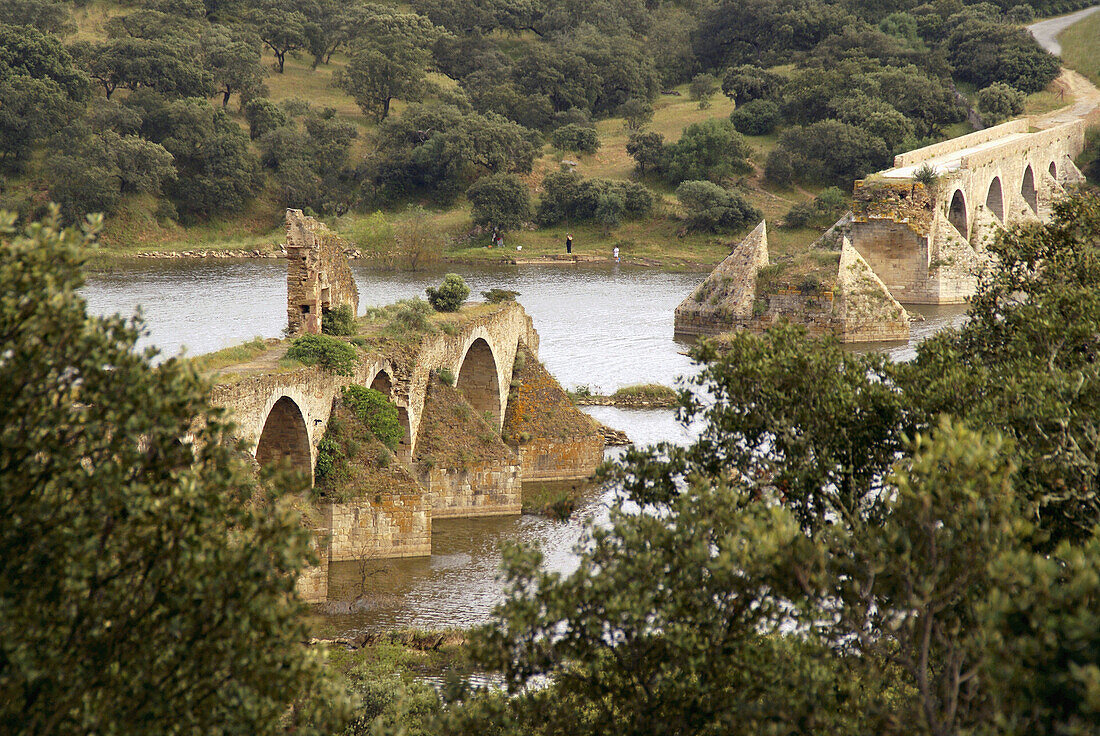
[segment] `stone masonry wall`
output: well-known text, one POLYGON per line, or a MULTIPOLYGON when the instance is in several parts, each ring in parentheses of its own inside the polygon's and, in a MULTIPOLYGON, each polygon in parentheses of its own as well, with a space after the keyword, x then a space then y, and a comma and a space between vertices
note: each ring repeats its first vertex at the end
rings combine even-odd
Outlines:
POLYGON ((320 333, 322 314, 332 308, 343 305, 349 305, 354 313, 358 314, 358 290, 341 242, 326 226, 303 214, 301 210, 288 209, 286 214, 287 230, 287 306, 289 334, 320 333))
POLYGON ((573 480, 591 477, 599 465, 603 461, 605 442, 603 437, 599 435, 562 440, 535 439, 518 447, 522 470, 522 477, 525 482, 542 481, 573 480))
POLYGON ((431 551, 431 499, 419 488, 414 492, 398 494, 392 493, 380 494, 375 498, 364 497, 348 503, 324 505, 324 523, 329 535, 329 560, 336 561, 355 559, 388 558, 428 555, 431 551))
POLYGON ((490 516, 519 514, 521 510, 521 467, 514 457, 502 457, 493 461, 470 463, 468 467, 450 468, 434 468, 421 475, 420 480, 431 495, 431 513, 433 518, 490 516))

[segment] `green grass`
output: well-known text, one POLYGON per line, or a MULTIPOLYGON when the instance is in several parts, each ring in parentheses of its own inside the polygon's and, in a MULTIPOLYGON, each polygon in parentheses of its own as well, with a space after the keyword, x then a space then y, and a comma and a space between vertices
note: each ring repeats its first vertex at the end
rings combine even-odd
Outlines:
POLYGON ((217 370, 224 367, 251 361, 270 350, 280 345, 282 341, 274 340, 268 341, 258 336, 249 341, 214 352, 193 358, 192 363, 197 370, 205 372, 217 370))
POLYGON ((669 401, 678 399, 678 393, 673 389, 663 385, 650 383, 648 384, 639 384, 622 387, 615 391, 612 395, 613 398, 641 398, 651 400, 662 400, 669 401))
POLYGON ((1062 47, 1062 57, 1065 65, 1077 71, 1092 81, 1096 85, 1100 86, 1100 12, 1097 12, 1074 24, 1061 33, 1057 38, 1062 47))

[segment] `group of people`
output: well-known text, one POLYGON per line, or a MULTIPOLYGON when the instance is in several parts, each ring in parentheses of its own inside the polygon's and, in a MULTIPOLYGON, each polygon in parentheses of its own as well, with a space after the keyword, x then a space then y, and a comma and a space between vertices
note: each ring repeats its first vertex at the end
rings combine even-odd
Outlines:
MULTIPOLYGON (((491 237, 490 245, 488 247, 493 248, 495 247, 500 248, 504 248, 504 238, 501 232, 494 228, 491 237)), ((572 254, 573 238, 571 233, 567 233, 565 242, 566 250, 566 254, 572 254)), ((620 254, 619 249, 616 245, 613 249, 613 258, 616 263, 620 263, 620 254)), ((522 245, 517 244, 516 248, 517 252, 522 250, 522 245)))

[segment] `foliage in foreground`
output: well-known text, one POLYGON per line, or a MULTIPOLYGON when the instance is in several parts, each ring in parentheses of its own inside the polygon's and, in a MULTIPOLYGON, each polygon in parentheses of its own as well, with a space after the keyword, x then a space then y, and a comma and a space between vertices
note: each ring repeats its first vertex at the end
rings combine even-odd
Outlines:
POLYGON ((294 581, 309 559, 309 536, 282 496, 303 489, 302 479, 278 476, 258 486, 245 450, 232 439, 232 426, 207 401, 208 386, 188 362, 172 358, 153 366, 154 351, 135 351, 142 323, 118 318, 88 318, 79 292, 87 245, 94 239, 95 225, 59 230, 56 216, 20 229, 7 214, 0 215, 0 395, 0 669, 0 730, 14 734, 158 733, 330 733, 348 713, 349 699, 330 682, 318 653, 307 650, 302 607, 293 594, 294 581))
POLYGON ((630 450, 608 475, 622 489, 605 526, 592 529, 575 573, 546 572, 537 552, 514 545, 504 554, 510 595, 474 641, 479 662, 502 675, 508 692, 451 692, 454 703, 441 714, 447 733, 562 734, 778 733, 983 735, 1093 732, 1100 684, 1100 496, 1095 469, 1100 458, 1100 379, 1094 327, 1100 319, 1100 197, 1086 194, 1059 204, 1054 224, 1017 229, 994 246, 1004 266, 982 282, 966 324, 923 343, 914 361, 898 365, 877 354, 851 354, 832 341, 809 340, 798 328, 778 327, 762 335, 739 333, 718 349, 705 343, 693 355, 706 364, 697 381, 710 399, 705 405, 687 397, 680 417, 706 422, 696 444, 630 450))

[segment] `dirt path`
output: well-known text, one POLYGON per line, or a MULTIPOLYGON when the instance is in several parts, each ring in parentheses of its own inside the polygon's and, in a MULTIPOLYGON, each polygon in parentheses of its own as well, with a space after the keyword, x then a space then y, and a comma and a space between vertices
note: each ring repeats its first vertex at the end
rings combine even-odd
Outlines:
POLYGON ((1063 16, 1033 23, 1027 27, 1042 47, 1051 53, 1057 55, 1061 55, 1061 46, 1057 39, 1058 35, 1067 28, 1085 17, 1100 10, 1099 5, 1063 16))
MULTIPOLYGON (((1100 90, 1081 74, 1073 70, 1063 67, 1061 74, 1055 81, 1055 85, 1067 100, 1073 100, 1072 104, 1038 117, 1033 121, 1038 128, 1044 129, 1083 118, 1092 123, 1100 122, 1100 90)), ((1029 25, 1028 29, 1043 48, 1054 54, 1061 54, 1061 47, 1056 37, 1067 28, 1095 12, 1100 12, 1100 5, 1083 10, 1060 17, 1046 20, 1029 25)))

